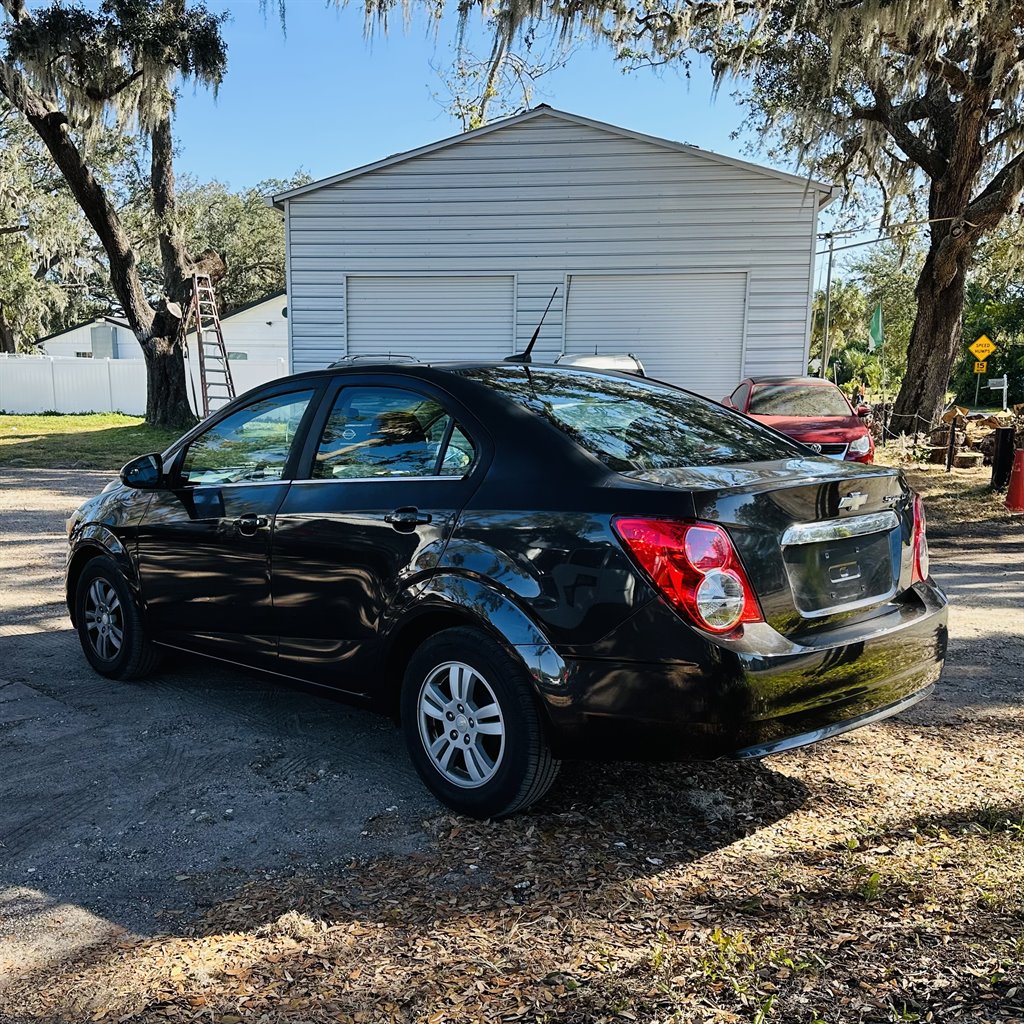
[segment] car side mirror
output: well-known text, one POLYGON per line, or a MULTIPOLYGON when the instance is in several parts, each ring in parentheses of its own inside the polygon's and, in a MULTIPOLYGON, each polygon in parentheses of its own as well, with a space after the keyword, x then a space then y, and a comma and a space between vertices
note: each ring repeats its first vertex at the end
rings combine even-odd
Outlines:
POLYGON ((128 462, 120 471, 120 479, 125 486, 136 489, 155 489, 163 485, 164 479, 162 458, 160 454, 154 453, 141 456, 128 462))
POLYGON ((732 401, 731 397, 726 397, 722 399, 721 404, 725 407, 731 409, 737 409, 736 405, 732 401))
POLYGON ((858 417, 865 418, 871 414, 871 410, 869 406, 863 404, 856 407, 856 414, 858 417))

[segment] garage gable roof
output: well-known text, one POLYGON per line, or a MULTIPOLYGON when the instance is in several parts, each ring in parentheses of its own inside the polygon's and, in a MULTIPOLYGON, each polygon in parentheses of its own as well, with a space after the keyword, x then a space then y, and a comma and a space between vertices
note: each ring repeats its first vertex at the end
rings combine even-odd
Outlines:
POLYGON ((819 203, 824 204, 833 195, 834 187, 826 183, 725 156, 694 146, 633 131, 625 128, 556 109, 542 104, 522 113, 496 121, 477 129, 454 136, 368 164, 274 195, 269 198, 268 205, 283 208, 284 202, 326 187, 421 156, 429 154, 543 116, 556 118, 568 122, 583 125, 664 148, 796 185, 822 194, 819 203))

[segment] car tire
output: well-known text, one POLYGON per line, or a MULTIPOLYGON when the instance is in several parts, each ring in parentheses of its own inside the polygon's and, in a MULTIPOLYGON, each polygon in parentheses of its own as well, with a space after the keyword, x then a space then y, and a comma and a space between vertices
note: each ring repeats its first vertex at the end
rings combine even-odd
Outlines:
POLYGON ((116 563, 110 557, 98 556, 87 563, 78 579, 75 595, 75 619, 82 649, 91 666, 101 675, 118 680, 135 680, 144 678, 153 672, 159 660, 159 651, 150 641, 135 597, 116 563))
POLYGON ((561 765, 550 752, 529 677, 519 663, 489 634, 470 627, 449 628, 424 642, 413 655, 406 669, 401 696, 401 722, 410 757, 424 784, 442 803, 462 814, 478 818, 501 818, 521 811, 547 793, 561 765))

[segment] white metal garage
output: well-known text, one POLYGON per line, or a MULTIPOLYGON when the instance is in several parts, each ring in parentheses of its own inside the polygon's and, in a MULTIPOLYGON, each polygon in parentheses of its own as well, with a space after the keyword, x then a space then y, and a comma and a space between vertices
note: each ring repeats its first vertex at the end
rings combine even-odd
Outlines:
POLYGON ((746 375, 805 371, 817 213, 831 198, 831 186, 540 105, 522 114, 282 193, 272 200, 286 215, 290 364, 294 371, 319 368, 345 355, 400 351, 426 359, 497 358, 525 349, 554 290, 557 294, 536 344, 535 360, 553 360, 560 354, 635 351, 653 374, 719 399, 746 375))
POLYGON ((350 275, 346 277, 346 352, 351 356, 399 353, 424 361, 501 359, 513 353, 514 333, 515 280, 513 275, 404 275, 384 276, 350 275))
POLYGON ((650 376, 666 380, 717 399, 730 393, 743 375, 747 278, 745 273, 688 273, 681 274, 663 273, 607 275, 603 274, 571 275, 567 280, 565 352, 579 354, 629 352, 640 358, 650 376))

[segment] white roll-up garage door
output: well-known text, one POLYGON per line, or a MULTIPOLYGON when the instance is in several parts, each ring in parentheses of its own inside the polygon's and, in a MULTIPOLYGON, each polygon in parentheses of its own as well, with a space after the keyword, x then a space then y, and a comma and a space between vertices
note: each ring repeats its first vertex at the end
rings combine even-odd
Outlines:
POLYGON ((351 275, 346 278, 347 349, 348 355, 405 354, 423 361, 501 359, 512 353, 514 313, 514 280, 513 276, 373 276, 351 275))
POLYGON ((610 353, 635 353, 643 362, 649 376, 662 379, 718 400, 731 393, 741 379, 746 287, 746 273, 663 273, 608 275, 573 275, 569 282, 565 334, 565 352, 575 354, 610 353))

